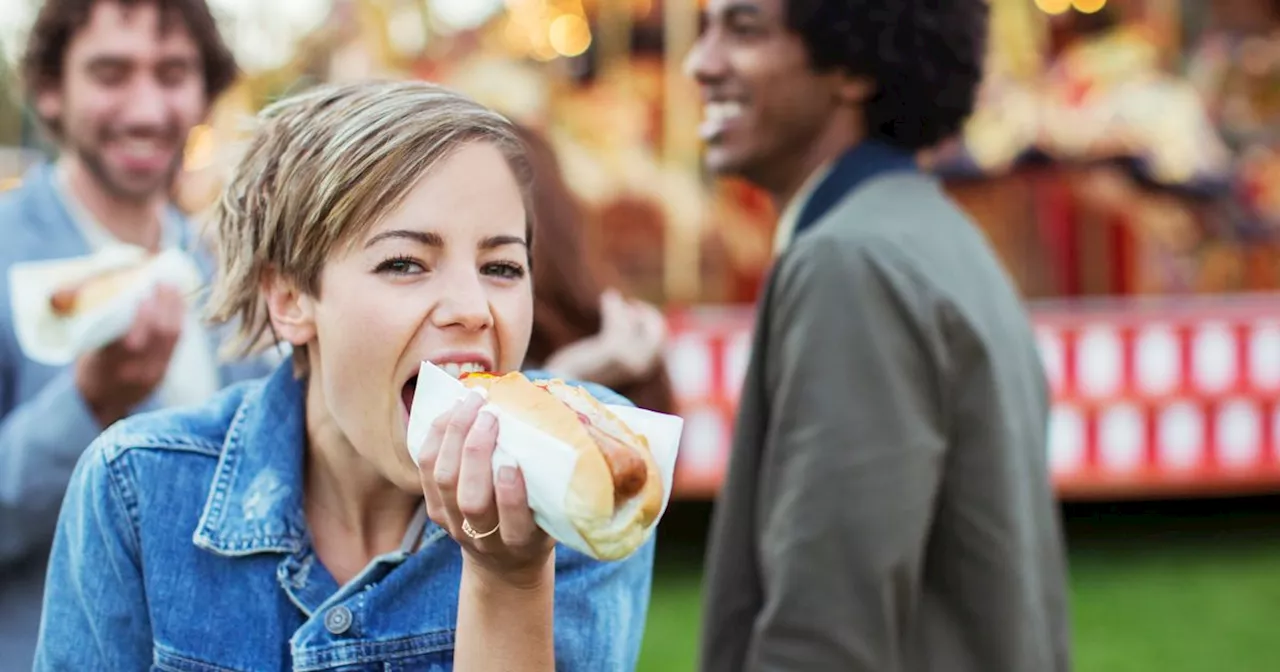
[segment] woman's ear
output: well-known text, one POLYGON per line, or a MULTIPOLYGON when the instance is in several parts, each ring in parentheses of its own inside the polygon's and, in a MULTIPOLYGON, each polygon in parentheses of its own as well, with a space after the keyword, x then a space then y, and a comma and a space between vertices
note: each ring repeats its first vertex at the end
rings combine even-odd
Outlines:
POLYGON ((262 290, 272 327, 278 336, 296 347, 308 344, 315 336, 316 332, 314 310, 314 302, 311 296, 300 290, 294 282, 281 276, 273 270, 269 270, 265 273, 262 283, 262 290))

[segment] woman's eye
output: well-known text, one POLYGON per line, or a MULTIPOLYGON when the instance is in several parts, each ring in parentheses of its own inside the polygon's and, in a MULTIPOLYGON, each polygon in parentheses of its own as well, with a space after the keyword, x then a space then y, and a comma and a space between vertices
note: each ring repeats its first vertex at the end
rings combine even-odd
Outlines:
POLYGON ((495 276, 507 279, 516 280, 524 277, 526 272, 523 266, 514 263, 506 262, 498 262, 485 265, 482 270, 487 275, 495 276))
POLYGON ((400 275, 406 275, 420 273, 425 270, 421 264, 411 259, 401 258, 394 258, 383 261, 377 268, 375 272, 384 273, 390 273, 400 275))

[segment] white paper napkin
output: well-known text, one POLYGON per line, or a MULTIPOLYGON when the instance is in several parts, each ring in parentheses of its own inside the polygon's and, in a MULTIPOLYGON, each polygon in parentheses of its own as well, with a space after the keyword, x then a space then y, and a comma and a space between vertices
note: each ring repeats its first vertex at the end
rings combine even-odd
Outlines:
POLYGON ((188 297, 200 289, 202 281, 199 269, 190 256, 176 249, 167 250, 151 260, 137 282, 95 309, 72 317, 55 316, 50 303, 51 295, 61 287, 106 270, 128 266, 146 258, 145 249, 128 245, 112 245, 90 256, 14 264, 9 271, 9 282, 16 337, 25 354, 34 361, 51 366, 62 366, 70 363, 82 354, 101 347, 124 336, 128 331, 141 304, 160 283, 170 284, 188 297))
MULTIPOLYGON (((597 557, 574 527, 563 508, 578 454, 571 446, 503 412, 497 406, 487 405, 483 408, 498 417, 499 437, 493 459, 494 475, 501 466, 519 466, 524 477, 530 507, 539 526, 556 540, 591 557, 597 557)), ((683 418, 626 406, 608 405, 609 409, 620 417, 634 431, 645 436, 663 480, 663 500, 660 513, 646 532, 650 536, 666 510, 670 497, 683 423, 683 418)), ((408 449, 416 461, 433 421, 471 391, 455 378, 429 362, 421 365, 407 432, 408 449)))

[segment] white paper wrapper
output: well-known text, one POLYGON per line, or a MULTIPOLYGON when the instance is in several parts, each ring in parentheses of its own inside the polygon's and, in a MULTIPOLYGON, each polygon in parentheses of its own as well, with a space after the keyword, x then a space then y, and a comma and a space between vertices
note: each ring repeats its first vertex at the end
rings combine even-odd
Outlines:
POLYGON ((160 283, 170 284, 187 296, 199 290, 202 280, 200 272, 193 259, 179 250, 167 250, 151 260, 138 282, 97 308, 70 318, 55 316, 50 305, 50 297, 58 288, 102 271, 134 264, 147 256, 143 248, 117 244, 90 256, 15 264, 11 267, 9 281, 16 336, 20 346, 30 359, 51 366, 67 365, 82 354, 117 340, 128 332, 138 308, 160 283))
MULTIPOLYGON (((591 557, 596 557, 564 512, 564 503, 577 458, 573 447, 503 412, 495 406, 486 405, 481 412, 491 412, 498 418, 499 436, 493 460, 494 474, 501 466, 518 466, 523 473, 530 507, 539 526, 556 540, 591 557)), ((625 406, 609 405, 609 409, 620 417, 634 431, 645 436, 663 480, 663 501, 660 513, 647 531, 651 535, 668 506, 683 425, 683 418, 625 406)), ((429 362, 424 362, 421 366, 407 432, 407 441, 410 453, 416 460, 429 432, 431 423, 471 391, 455 378, 429 362)))

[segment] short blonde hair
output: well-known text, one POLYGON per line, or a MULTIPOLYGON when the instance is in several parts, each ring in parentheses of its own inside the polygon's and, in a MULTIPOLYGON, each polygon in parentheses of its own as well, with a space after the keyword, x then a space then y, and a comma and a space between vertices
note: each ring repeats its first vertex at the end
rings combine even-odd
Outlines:
MULTIPOLYGON (((238 322, 236 333, 227 346, 227 356, 247 356, 275 342, 262 289, 262 280, 269 270, 296 284, 301 290, 318 297, 320 275, 325 263, 339 246, 348 246, 396 206, 426 172, 457 149, 473 142, 492 142, 507 158, 528 202, 531 177, 521 141, 509 121, 492 110, 438 85, 422 82, 367 82, 317 87, 272 104, 257 116, 260 124, 209 219, 220 265, 208 304, 208 316, 214 323, 238 322)), ((295 350, 295 366, 301 374, 305 369, 305 351, 295 350)))

